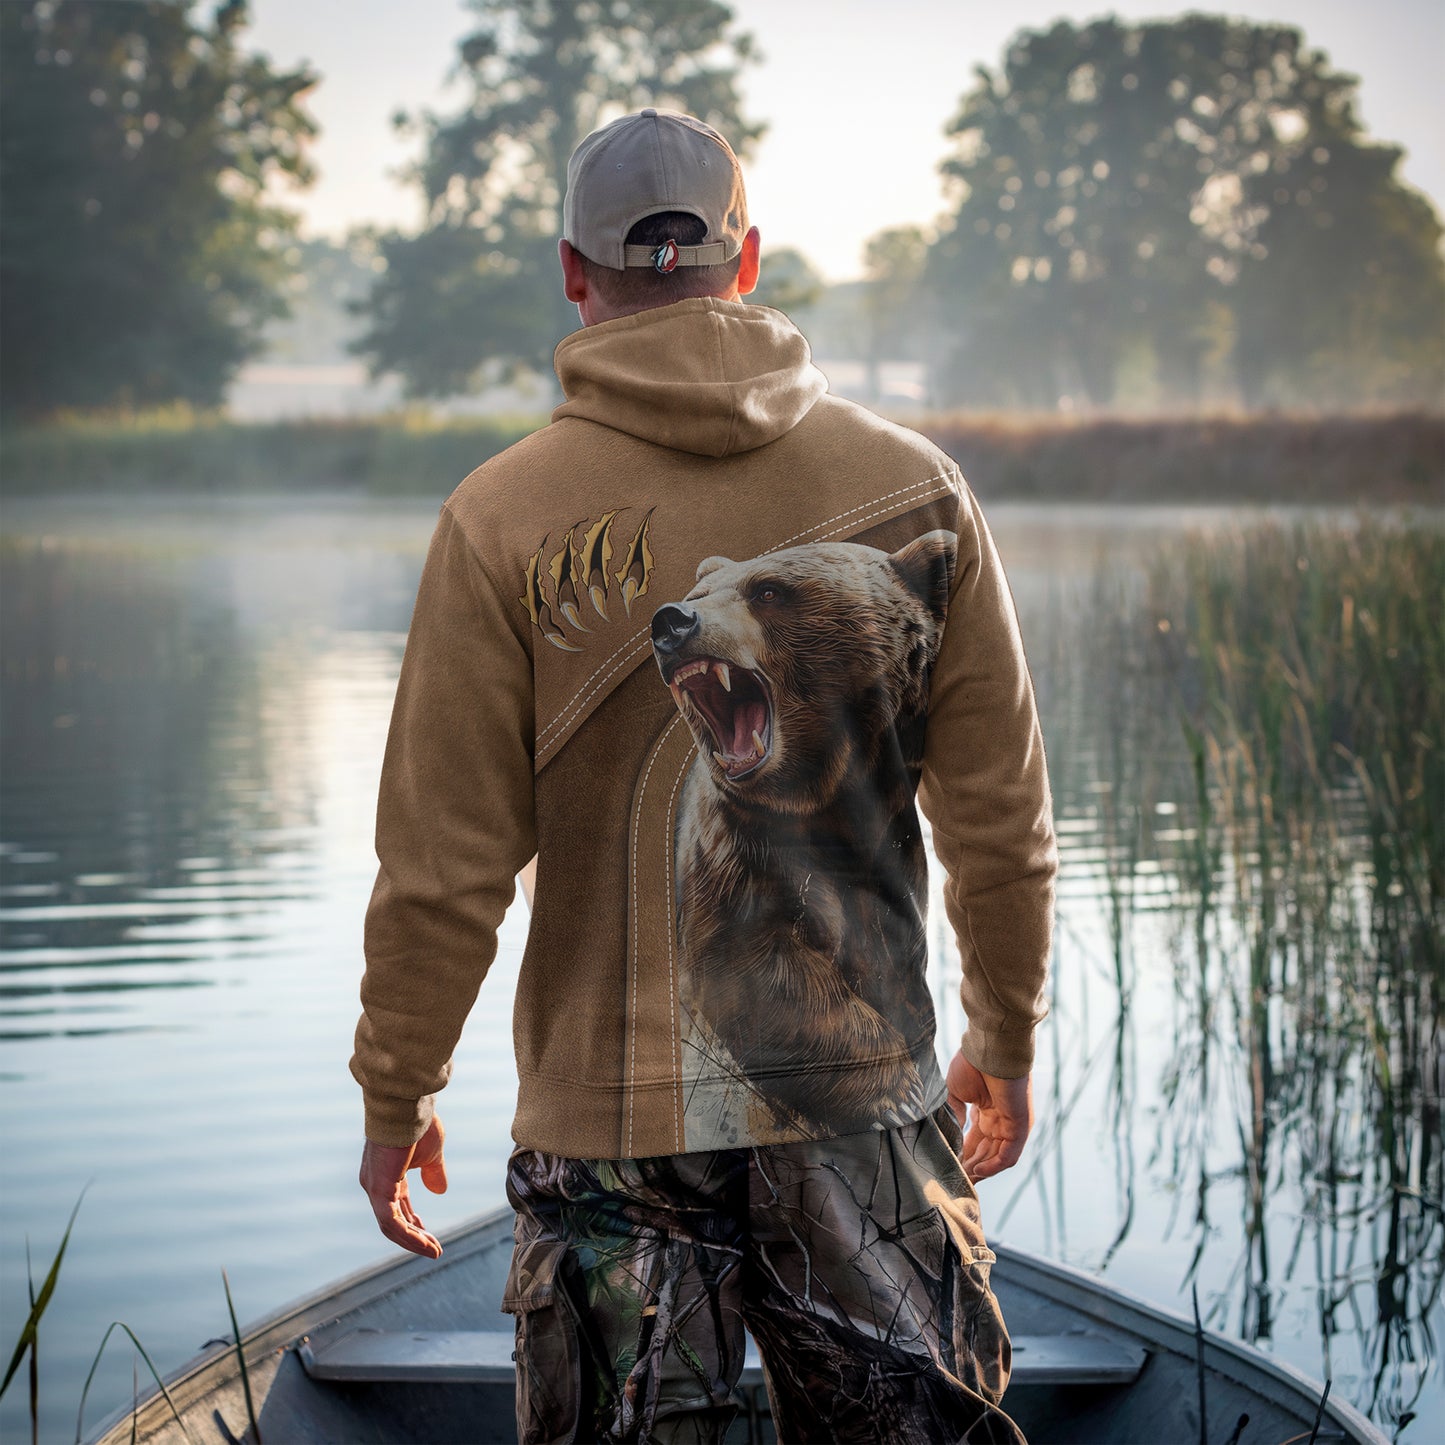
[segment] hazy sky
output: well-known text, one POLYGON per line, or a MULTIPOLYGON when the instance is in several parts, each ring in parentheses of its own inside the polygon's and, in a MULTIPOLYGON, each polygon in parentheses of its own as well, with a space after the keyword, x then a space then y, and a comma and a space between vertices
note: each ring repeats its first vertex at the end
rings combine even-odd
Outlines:
MULTIPOLYGON (((937 167, 949 150, 942 133, 979 63, 996 67, 1011 34, 1062 17, 1081 22, 1109 12, 1128 18, 1156 17, 1184 10, 1131 0, 1101 6, 1026 0, 731 0, 739 27, 754 33, 765 59, 744 73, 745 114, 768 121, 771 127, 746 171, 750 208, 765 244, 798 246, 833 281, 858 275, 862 241, 884 226, 932 222, 945 208, 937 167)), ((396 110, 454 109, 466 91, 444 84, 472 18, 460 0, 251 0, 250 44, 284 65, 307 59, 324 77, 309 102, 323 132, 314 154, 321 178, 298 202, 310 233, 338 235, 354 223, 413 226, 421 219, 418 195, 395 177, 419 146, 395 134, 389 120, 396 110)), ((1359 111, 1371 135, 1406 146, 1403 176, 1445 209, 1445 4, 1440 0, 1250 0, 1225 6, 1231 14, 1295 24, 1338 67, 1360 76, 1359 111)))

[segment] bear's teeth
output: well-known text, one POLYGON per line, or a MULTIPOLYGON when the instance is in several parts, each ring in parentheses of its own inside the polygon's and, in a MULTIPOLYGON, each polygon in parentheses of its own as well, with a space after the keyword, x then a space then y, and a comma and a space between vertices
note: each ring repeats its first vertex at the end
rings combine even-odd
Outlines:
POLYGON ((713 667, 715 672, 725 691, 731 692, 730 672, 727 664, 722 662, 714 662, 713 667))
POLYGON ((757 729, 752 731, 752 738, 756 751, 758 757, 761 758, 766 753, 766 746, 757 729))
POLYGON ((726 771, 728 770, 728 759, 720 752, 714 751, 712 755, 716 763, 726 771))

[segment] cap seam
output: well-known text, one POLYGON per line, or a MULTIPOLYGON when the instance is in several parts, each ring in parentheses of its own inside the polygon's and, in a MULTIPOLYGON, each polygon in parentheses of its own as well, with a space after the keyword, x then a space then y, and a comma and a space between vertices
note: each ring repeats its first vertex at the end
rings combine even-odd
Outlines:
MULTIPOLYGON (((652 123, 651 137, 656 155, 659 175, 668 198, 664 205, 670 205, 673 187, 669 179, 665 150, 661 143, 660 134, 660 120, 656 113, 649 118, 652 123)), ((625 269, 625 234, 623 238, 624 250, 623 260, 625 269)))

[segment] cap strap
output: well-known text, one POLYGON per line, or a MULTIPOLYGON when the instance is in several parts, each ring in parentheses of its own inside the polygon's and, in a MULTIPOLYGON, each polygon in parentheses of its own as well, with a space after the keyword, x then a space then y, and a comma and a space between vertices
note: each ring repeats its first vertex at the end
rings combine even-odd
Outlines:
MULTIPOLYGON (((727 242, 715 242, 701 245, 687 246, 672 244, 676 253, 675 266, 703 266, 721 264, 731 260, 741 247, 729 252, 727 242)), ((626 245, 624 249, 624 264, 626 268, 639 267, 656 268, 656 256, 660 248, 656 246, 626 245)))

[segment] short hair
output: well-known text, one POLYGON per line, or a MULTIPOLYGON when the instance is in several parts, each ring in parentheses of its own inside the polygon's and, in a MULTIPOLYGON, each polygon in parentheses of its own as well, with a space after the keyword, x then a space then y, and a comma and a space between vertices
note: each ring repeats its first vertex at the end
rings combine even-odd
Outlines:
MULTIPOLYGON (((610 307, 638 310, 666 305, 685 298, 724 295, 738 278, 742 251, 729 261, 705 266, 679 266, 670 273, 661 273, 650 267, 629 267, 622 271, 596 262, 578 252, 587 283, 610 307)), ((702 219, 687 212, 663 211, 646 216, 630 227, 625 244, 655 247, 673 239, 679 246, 704 244, 708 227, 702 219)))

